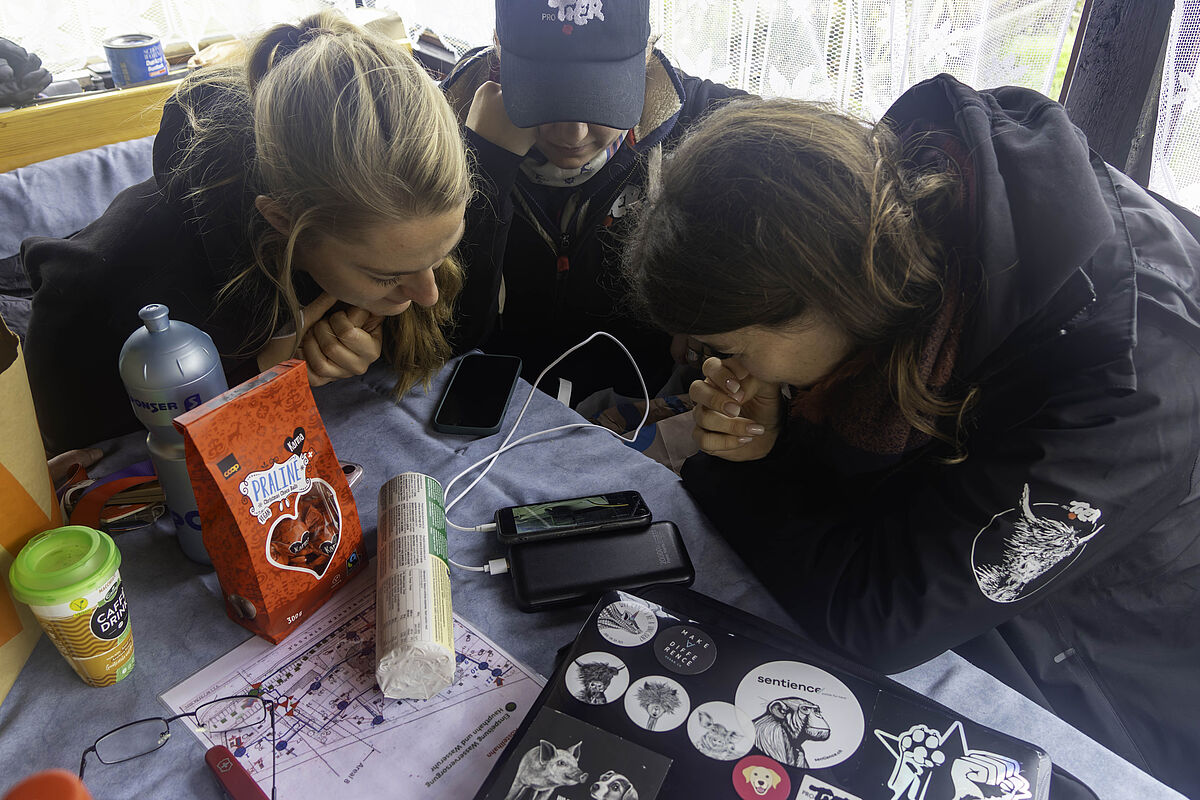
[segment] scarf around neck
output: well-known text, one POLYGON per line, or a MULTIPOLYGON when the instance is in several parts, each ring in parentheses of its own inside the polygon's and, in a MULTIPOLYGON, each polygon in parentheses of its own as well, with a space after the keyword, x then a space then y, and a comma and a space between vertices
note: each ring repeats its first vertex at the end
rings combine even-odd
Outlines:
POLYGON ((553 164, 549 159, 534 147, 519 167, 524 175, 535 184, 554 187, 568 187, 577 186, 585 182, 600 170, 618 150, 628 135, 628 131, 622 131, 610 145, 579 167, 564 169, 553 164))
MULTIPOLYGON (((932 437, 913 427, 897 405, 886 371, 871 363, 871 357, 850 360, 811 389, 795 393, 789 414, 828 428, 841 442, 872 456, 899 457, 928 443, 932 437)), ((946 299, 923 342, 919 359, 920 376, 927 386, 938 394, 950 385, 963 327, 963 301, 955 283, 947 285, 946 299)))

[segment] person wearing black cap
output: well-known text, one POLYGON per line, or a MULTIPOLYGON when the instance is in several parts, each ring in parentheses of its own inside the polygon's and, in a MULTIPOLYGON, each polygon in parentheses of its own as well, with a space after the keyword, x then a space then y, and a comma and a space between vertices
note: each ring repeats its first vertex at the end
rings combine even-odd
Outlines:
MULTIPOLYGON (((467 213, 467 228, 460 251, 468 275, 459 303, 454 347, 517 354, 524 360, 524 376, 531 382, 554 358, 598 329, 612 333, 632 351, 651 393, 665 384, 672 374, 671 338, 632 318, 624 309, 619 272, 619 237, 626 215, 644 199, 661 163, 662 150, 710 107, 743 92, 682 74, 651 44, 648 0, 496 0, 496 45, 469 52, 442 83, 475 158, 479 190, 467 213)), ((600 341, 564 360, 540 387, 555 393, 559 377, 570 381, 575 402, 609 387, 624 395, 642 395, 635 373, 615 344, 600 341)))

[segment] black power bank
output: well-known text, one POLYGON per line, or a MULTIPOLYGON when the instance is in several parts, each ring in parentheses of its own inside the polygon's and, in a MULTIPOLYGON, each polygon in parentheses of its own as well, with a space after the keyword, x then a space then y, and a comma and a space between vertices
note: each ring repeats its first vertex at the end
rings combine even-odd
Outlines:
POLYGON ((637 530, 623 530, 510 545, 507 558, 518 608, 528 612, 593 600, 606 590, 615 589, 631 590, 655 584, 676 584, 688 586, 694 581, 695 571, 676 525, 670 521, 656 521, 646 528, 637 530))

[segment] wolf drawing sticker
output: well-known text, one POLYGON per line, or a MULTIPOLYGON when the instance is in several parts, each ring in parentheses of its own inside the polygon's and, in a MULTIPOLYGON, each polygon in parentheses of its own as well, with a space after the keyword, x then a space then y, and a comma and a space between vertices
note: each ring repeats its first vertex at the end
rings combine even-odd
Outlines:
POLYGON ((653 638, 658 628, 657 618, 652 610, 644 605, 624 600, 620 600, 609 604, 601 611, 596 620, 597 629, 606 640, 613 644, 624 647, 632 647, 641 645, 653 638))

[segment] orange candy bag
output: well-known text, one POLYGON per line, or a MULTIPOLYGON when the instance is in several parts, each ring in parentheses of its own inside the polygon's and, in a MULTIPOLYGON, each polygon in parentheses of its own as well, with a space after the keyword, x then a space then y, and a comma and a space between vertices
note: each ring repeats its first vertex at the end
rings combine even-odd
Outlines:
POLYGON ((174 419, 185 440, 187 466, 200 512, 203 541, 216 570, 230 618, 272 643, 280 642, 367 563, 355 502, 313 399, 304 362, 293 358, 174 419))

